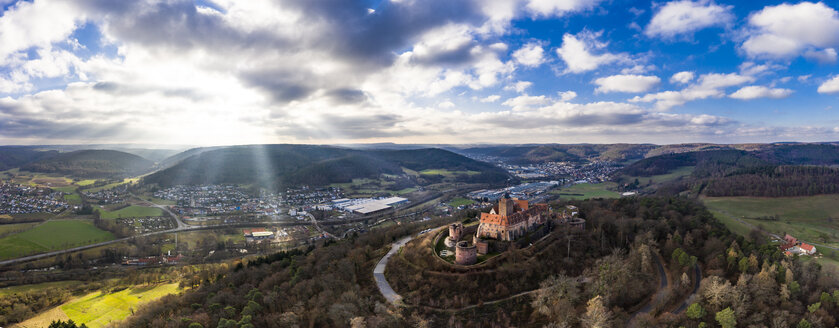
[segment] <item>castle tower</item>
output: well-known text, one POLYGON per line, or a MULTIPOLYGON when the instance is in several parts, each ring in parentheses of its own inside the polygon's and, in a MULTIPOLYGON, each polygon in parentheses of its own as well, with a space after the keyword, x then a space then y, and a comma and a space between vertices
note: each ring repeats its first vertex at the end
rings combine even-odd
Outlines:
POLYGON ((457 243, 455 253, 455 263, 461 265, 471 265, 477 263, 477 251, 476 246, 472 245, 470 246, 468 242, 462 241, 457 243))
POLYGON ((515 202, 510 198, 508 194, 505 194, 499 201, 498 208, 499 206, 499 213, 497 214, 504 216, 508 216, 514 213, 515 211, 514 206, 515 208, 515 202))
POLYGON ((463 227, 462 223, 457 223, 451 224, 449 227, 449 235, 453 241, 458 241, 461 239, 463 231, 463 227))

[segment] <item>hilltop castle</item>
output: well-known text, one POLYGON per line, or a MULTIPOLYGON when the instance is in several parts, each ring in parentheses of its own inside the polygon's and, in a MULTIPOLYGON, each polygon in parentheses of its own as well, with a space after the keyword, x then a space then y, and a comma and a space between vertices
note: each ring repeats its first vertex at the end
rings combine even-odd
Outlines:
POLYGON ((508 195, 504 195, 489 213, 481 213, 480 223, 476 235, 479 238, 484 238, 508 241, 512 241, 523 236, 537 226, 547 221, 549 209, 547 204, 534 204, 531 206, 527 200, 511 199, 508 195))

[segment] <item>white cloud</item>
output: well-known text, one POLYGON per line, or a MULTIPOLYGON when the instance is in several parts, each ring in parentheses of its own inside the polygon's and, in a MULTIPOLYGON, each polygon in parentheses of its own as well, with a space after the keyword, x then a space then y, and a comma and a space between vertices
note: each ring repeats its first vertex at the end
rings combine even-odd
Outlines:
POLYGON ((695 83, 690 85, 679 91, 667 91, 640 96, 636 96, 628 101, 633 102, 654 102, 656 107, 661 110, 666 110, 675 106, 679 106, 691 101, 710 98, 719 98, 725 96, 725 88, 752 82, 756 79, 751 76, 747 76, 734 73, 726 74, 711 73, 701 75, 695 83))
POLYGON ((448 109, 452 108, 456 106, 453 102, 449 101, 444 101, 440 103, 439 102, 438 107, 444 109, 448 109))
POLYGON ((501 98, 500 95, 492 95, 482 98, 480 98, 479 101, 483 103, 490 103, 498 101, 501 98))
POLYGON ((794 90, 781 88, 771 88, 763 86, 745 86, 728 96, 735 99, 748 100, 760 98, 767 98, 778 99, 785 98, 792 94, 794 90))
POLYGON ((592 53, 606 47, 607 43, 602 43, 597 40, 602 33, 592 33, 584 31, 576 35, 566 34, 563 37, 563 42, 561 48, 557 49, 557 53, 561 59, 565 62, 567 68, 566 71, 573 73, 580 73, 593 70, 603 65, 619 62, 629 62, 630 60, 628 56, 624 54, 613 54, 606 52, 599 54, 592 53))
MULTIPOLYGON (((743 50, 751 57, 787 58, 795 57, 806 51, 815 51, 811 55, 832 48, 839 47, 839 13, 823 3, 802 2, 794 5, 785 3, 775 6, 768 6, 750 16, 749 23, 752 29, 749 33, 750 35, 742 45, 743 50)), ((821 54, 830 56, 829 51, 821 54)))
POLYGON ((829 48, 821 50, 809 50, 804 53, 804 57, 815 60, 821 63, 835 63, 837 60, 837 51, 833 48, 829 48))
POLYGON ((16 52, 25 50, 32 47, 49 47, 52 43, 66 39, 75 29, 84 16, 78 8, 71 3, 63 1, 36 1, 32 2, 20 1, 0 15, 0 66, 11 55, 16 52))
POLYGON ((695 76, 694 72, 690 71, 683 71, 673 74, 669 81, 672 83, 686 84, 693 80, 695 76))
POLYGON ((525 45, 521 48, 513 53, 512 56, 516 62, 522 65, 529 67, 537 67, 544 62, 544 51, 541 45, 535 42, 532 42, 525 45))
POLYGON ((614 75, 606 77, 599 78, 594 81, 594 84, 599 85, 594 92, 601 93, 619 92, 632 93, 637 93, 646 92, 655 87, 662 81, 656 76, 630 75, 614 75))
POLYGON ((708 27, 728 24, 735 18, 731 13, 731 6, 721 6, 707 0, 691 1, 687 0, 670 2, 661 7, 655 14, 645 30, 645 35, 652 37, 660 36, 666 38, 672 38, 678 35, 689 34, 708 27))
POLYGON ((640 65, 635 65, 627 68, 621 69, 621 74, 643 74, 645 73, 656 69, 656 65, 642 65, 638 64, 640 65))
POLYGON ((518 81, 514 83, 515 84, 505 86, 504 89, 507 90, 514 90, 519 93, 523 92, 527 89, 532 86, 532 82, 526 81, 518 81))
POLYGON ((546 97, 542 95, 538 96, 530 96, 525 94, 520 96, 508 99, 501 104, 512 108, 514 110, 523 110, 543 105, 550 103, 551 99, 546 97))
POLYGON ((826 94, 830 94, 839 92, 839 75, 837 75, 821 84, 817 89, 818 93, 826 94))
POLYGON ((558 92, 558 94, 560 97, 561 101, 569 101, 574 99, 577 97, 577 93, 569 90, 570 91, 558 92))
POLYGON ((528 0, 526 7, 530 13, 538 17, 562 16, 568 13, 588 10, 594 8, 601 0, 528 0))

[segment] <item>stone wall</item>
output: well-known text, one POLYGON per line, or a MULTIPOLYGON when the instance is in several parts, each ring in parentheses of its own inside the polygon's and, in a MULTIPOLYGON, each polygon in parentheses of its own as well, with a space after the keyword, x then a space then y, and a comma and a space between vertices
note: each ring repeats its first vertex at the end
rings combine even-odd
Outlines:
POLYGON ((465 241, 462 241, 456 244, 455 259, 455 263, 459 265, 471 265, 477 263, 477 250, 476 246, 472 245, 465 241))

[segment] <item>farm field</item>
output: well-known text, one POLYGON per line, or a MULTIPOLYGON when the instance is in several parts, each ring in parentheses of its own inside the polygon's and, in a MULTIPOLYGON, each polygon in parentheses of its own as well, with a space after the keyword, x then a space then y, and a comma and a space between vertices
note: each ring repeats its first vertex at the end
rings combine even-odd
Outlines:
POLYGON ((65 281, 47 282, 45 283, 33 284, 0 288, 0 296, 26 292, 37 291, 45 289, 52 289, 68 287, 69 286, 80 283, 79 281, 69 280, 65 281))
POLYGON ((658 184, 669 181, 677 179, 692 174, 695 168, 694 166, 687 166, 685 167, 681 167, 662 175, 656 175, 647 177, 625 176, 621 179, 621 183, 630 183, 637 179, 638 179, 641 186, 647 185, 651 180, 653 184, 658 184))
POLYGON ((456 198, 452 198, 448 203, 450 206, 457 207, 463 205, 470 205, 474 203, 475 203, 475 201, 468 199, 460 197, 456 198))
POLYGON ((98 229, 88 220, 52 220, 25 231, 0 238, 0 260, 49 251, 62 249, 105 241, 114 239, 113 235, 109 232, 98 229))
POLYGON ((552 194, 556 194, 565 199, 573 199, 577 200, 593 198, 619 198, 620 194, 618 192, 611 190, 616 188, 617 184, 613 182, 604 182, 597 184, 590 184, 586 183, 580 184, 576 184, 570 187, 557 189, 550 192, 552 194))
POLYGON ((107 211, 100 207, 96 210, 100 212, 100 217, 104 219, 112 219, 121 218, 136 217, 159 216, 163 216, 163 212, 160 208, 139 206, 132 205, 122 209, 114 211, 107 211))
POLYGON ((834 246, 839 246, 839 201, 839 195, 817 195, 819 196, 799 197, 764 198, 752 197, 706 197, 702 199, 704 203, 714 215, 736 233, 745 235, 752 229, 748 226, 736 220, 738 219, 768 231, 780 235, 788 233, 802 240, 834 246), (778 216, 777 220, 764 218, 778 216))
POLYGON ((69 203, 72 204, 82 204, 82 200, 80 196, 74 192, 70 194, 64 195, 64 200, 69 203))
POLYGON ((21 232, 29 229, 38 224, 36 223, 21 223, 17 224, 8 224, 0 225, 0 236, 8 234, 13 233, 21 232))
POLYGON ((419 174, 424 175, 440 175, 444 176, 449 177, 460 174, 471 175, 480 174, 480 172, 474 171, 452 171, 444 169, 430 169, 424 170, 419 172, 419 174))
POLYGON ((112 323, 123 320, 141 305, 167 295, 181 292, 177 283, 150 286, 137 286, 112 293, 94 292, 71 300, 58 307, 54 308, 18 325, 18 327, 43 327, 53 320, 61 318, 70 319, 79 324, 83 323, 91 328, 104 327, 112 323))

